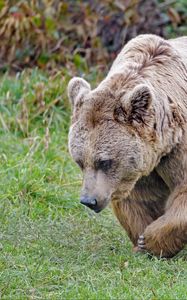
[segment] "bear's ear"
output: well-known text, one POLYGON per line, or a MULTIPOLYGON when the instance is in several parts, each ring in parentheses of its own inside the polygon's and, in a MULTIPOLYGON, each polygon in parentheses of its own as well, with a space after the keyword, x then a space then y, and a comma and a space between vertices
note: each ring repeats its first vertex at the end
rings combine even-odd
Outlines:
POLYGON ((127 95, 123 96, 122 100, 121 101, 121 106, 118 110, 120 118, 117 118, 121 121, 124 121, 132 123, 142 123, 147 124, 149 120, 150 116, 149 108, 150 108, 152 101, 152 93, 150 89, 147 85, 141 84, 137 86, 136 86, 132 92, 127 95))
POLYGON ((148 86, 142 84, 135 87, 126 104, 127 107, 126 107, 128 115, 128 120, 131 121, 135 121, 139 123, 143 122, 144 123, 146 124, 147 122, 147 118, 149 115, 149 108, 152 102, 152 93, 149 88, 148 86))
POLYGON ((83 94, 88 93, 91 89, 90 90, 90 85, 87 81, 83 79, 78 77, 74 77, 69 81, 67 91, 68 91, 68 95, 71 105, 73 106, 82 98, 83 94))

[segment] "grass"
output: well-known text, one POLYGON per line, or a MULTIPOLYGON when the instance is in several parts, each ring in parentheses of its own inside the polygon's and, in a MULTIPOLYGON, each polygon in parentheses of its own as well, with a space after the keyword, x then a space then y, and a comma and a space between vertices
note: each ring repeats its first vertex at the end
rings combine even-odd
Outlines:
POLYGON ((81 174, 69 156, 67 148, 67 136, 70 112, 65 92, 67 77, 60 73, 51 77, 34 70, 25 72, 16 77, 1 77, 0 90, 0 225, 0 299, 127 299, 187 299, 187 253, 184 249, 178 256, 170 260, 160 260, 142 255, 132 253, 132 246, 127 236, 116 220, 109 208, 97 216, 79 204, 79 192, 81 184, 81 174))

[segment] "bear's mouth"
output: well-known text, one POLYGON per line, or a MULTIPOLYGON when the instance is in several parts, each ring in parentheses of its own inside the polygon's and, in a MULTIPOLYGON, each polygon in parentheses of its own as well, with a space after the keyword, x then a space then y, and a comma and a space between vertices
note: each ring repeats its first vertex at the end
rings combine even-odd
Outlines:
POLYGON ((97 208, 99 209, 94 209, 95 214, 96 213, 100 213, 103 209, 104 208, 97 208))
POLYGON ((111 197, 107 197, 109 198, 105 198, 102 202, 103 203, 99 203, 99 201, 97 207, 95 207, 94 212, 96 213, 100 213, 105 207, 106 209, 106 207, 110 201, 111 197))

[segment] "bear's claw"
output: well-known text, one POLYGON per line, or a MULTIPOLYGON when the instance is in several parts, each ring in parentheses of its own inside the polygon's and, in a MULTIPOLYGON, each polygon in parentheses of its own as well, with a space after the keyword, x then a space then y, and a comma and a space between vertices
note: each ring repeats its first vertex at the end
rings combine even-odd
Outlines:
POLYGON ((141 250, 145 250, 145 239, 143 235, 140 235, 138 239, 138 249, 141 250))

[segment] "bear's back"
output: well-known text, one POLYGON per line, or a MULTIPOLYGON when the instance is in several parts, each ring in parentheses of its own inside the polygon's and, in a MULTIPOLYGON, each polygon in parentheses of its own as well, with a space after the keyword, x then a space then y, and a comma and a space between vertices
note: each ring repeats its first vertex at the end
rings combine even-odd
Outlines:
POLYGON ((148 67, 152 66, 154 69, 159 61, 159 69, 161 65, 166 63, 170 65, 173 60, 177 61, 179 58, 187 67, 187 37, 182 37, 170 40, 166 40, 161 37, 151 34, 144 34, 138 36, 127 43, 123 48, 114 61, 110 70, 107 77, 109 77, 116 73, 133 72, 131 71, 138 72, 142 69, 148 67))
POLYGON ((187 37, 183 36, 185 37, 181 37, 174 39, 172 39, 168 41, 171 46, 175 48, 181 57, 183 62, 186 66, 187 68, 187 37))

